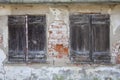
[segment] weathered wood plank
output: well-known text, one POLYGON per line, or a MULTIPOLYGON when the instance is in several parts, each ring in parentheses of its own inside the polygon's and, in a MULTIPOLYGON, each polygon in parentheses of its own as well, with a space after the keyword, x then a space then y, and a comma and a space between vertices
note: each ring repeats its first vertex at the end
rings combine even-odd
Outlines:
POLYGON ((109 19, 110 21, 109 16, 110 15, 102 14, 98 14, 96 15, 92 15, 92 22, 93 36, 93 58, 95 62, 110 62, 110 50, 109 52, 110 48, 109 50, 110 46, 110 44, 109 40, 110 42, 109 36, 110 26, 109 19))
POLYGON ((82 14, 80 15, 71 15, 70 18, 70 48, 71 46, 70 55, 71 53, 70 57, 74 59, 76 61, 90 61, 90 53, 89 55, 90 51, 90 42, 89 38, 90 34, 89 35, 90 30, 90 26, 89 17, 90 16, 82 14), (86 54, 87 58, 86 59, 82 58, 81 58, 78 56, 76 55, 81 55, 81 57, 84 57, 86 54), (78 57, 80 58, 77 58, 78 57))
POLYGON ((110 26, 109 19, 110 21, 109 16, 110 15, 104 14, 81 14, 77 15, 71 15, 70 18, 70 49, 71 47, 70 52, 70 56, 71 60, 84 61, 91 61, 89 60, 96 62, 110 62, 110 53, 109 49, 110 45, 109 40, 109 32, 110 26), (85 59, 81 58, 84 57, 85 57, 85 59))
POLYGON ((46 17, 45 15, 42 15, 38 16, 26 16, 28 17, 24 16, 9 16, 8 20, 9 36, 9 61, 14 62, 23 62, 27 61, 34 62, 45 62, 46 60, 46 17))
POLYGON ((8 24, 9 28, 8 26, 9 32, 9 61, 19 62, 23 61, 21 62, 25 61, 25 43, 26 45, 25 37, 26 39, 25 34, 25 16, 9 16, 8 20, 8 24))
POLYGON ((35 61, 40 62, 44 61, 45 63, 46 59, 46 19, 45 15, 40 15, 42 16, 28 16, 28 56, 30 57, 28 57, 31 62, 34 62, 32 61, 37 62, 35 61))

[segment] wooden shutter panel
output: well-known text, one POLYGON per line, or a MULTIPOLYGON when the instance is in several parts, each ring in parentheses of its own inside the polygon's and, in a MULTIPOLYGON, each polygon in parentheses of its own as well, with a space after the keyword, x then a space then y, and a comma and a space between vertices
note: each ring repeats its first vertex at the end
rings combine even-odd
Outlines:
POLYGON ((93 60, 96 62, 110 62, 110 58, 109 45, 110 47, 109 42, 109 28, 110 30, 109 23, 109 15, 99 14, 95 14, 94 16, 93 14, 91 18, 92 22, 91 20, 92 24, 91 22, 93 32, 92 35, 93 33, 92 38, 93 46, 92 44, 93 47, 93 60))
POLYGON ((9 61, 16 62, 26 61, 25 60, 25 46, 26 42, 25 37, 26 39, 25 34, 25 16, 9 16, 8 19, 8 24, 9 28, 8 26, 9 34, 9 61))
POLYGON ((81 14, 79 15, 71 15, 70 18, 70 49, 71 47, 70 52, 70 59, 74 61, 79 61, 81 62, 84 61, 82 62, 86 61, 90 61, 90 39, 89 41, 90 33, 89 35, 90 29, 89 16, 87 15, 81 14))
POLYGON ((46 52, 47 54, 46 49, 46 19, 45 15, 36 16, 38 15, 34 16, 30 15, 32 16, 28 16, 28 60, 31 62, 45 62, 46 60, 46 52))

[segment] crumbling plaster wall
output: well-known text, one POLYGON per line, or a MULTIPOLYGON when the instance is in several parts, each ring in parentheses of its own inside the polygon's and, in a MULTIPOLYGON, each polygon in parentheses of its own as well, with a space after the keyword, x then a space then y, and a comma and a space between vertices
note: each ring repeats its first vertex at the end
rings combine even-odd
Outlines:
MULTIPOLYGON (((118 6, 120 5, 116 6, 112 9, 111 10, 111 27, 112 25, 111 30, 112 30, 111 37, 111 43, 112 41, 111 45, 112 43, 111 47, 112 45, 112 49, 113 53, 112 51, 113 55, 111 55, 116 57, 115 58, 116 63, 120 63, 120 21, 119 23, 120 19, 120 14, 119 16, 120 12, 119 8, 120 6, 118 6)), ((113 57, 113 58, 114 58, 115 57, 113 57)))
MULTIPOLYGON (((117 62, 115 61, 119 61, 117 57, 118 53, 119 55, 120 37, 120 13, 120 9, 119 11, 120 5, 108 5, 102 4, 98 5, 94 4, 80 4, 56 5, 50 4, 44 5, 34 5, 28 4, 30 5, 0 5, 0 51, 0 80, 120 80, 120 66, 115 63, 117 62), (21 65, 19 66, 18 64, 14 65, 8 65, 5 63, 3 62, 7 59, 8 51, 8 28, 7 21, 8 15, 35 15, 46 14, 47 19, 47 35, 48 53, 50 58, 52 58, 55 56, 50 57, 49 46, 52 46, 49 43, 52 38, 49 33, 50 30, 57 35, 65 35, 62 37, 65 37, 63 41, 60 41, 62 44, 67 44, 65 45, 68 49, 67 54, 69 54, 69 14, 73 14, 74 13, 105 13, 110 14, 110 45, 111 49, 112 63, 114 63, 117 65, 112 66, 106 65, 107 66, 99 65, 94 65, 94 63, 91 67, 89 64, 86 64, 81 66, 71 65, 73 66, 67 64, 65 66, 65 60, 67 61, 68 59, 61 58, 59 63, 58 61, 56 65, 57 66, 61 66, 63 67, 48 66, 50 65, 38 66, 37 68, 29 66, 30 65, 21 65), (57 33, 59 32, 60 29, 61 31, 61 33, 57 33), (58 29, 59 27, 59 31, 58 29)), ((60 38, 56 38, 56 44, 59 44, 59 40, 58 42, 57 40, 60 38)), ((58 53, 59 55, 58 51, 54 52, 52 53, 58 53)), ((54 39, 53 41, 50 42, 54 42, 54 39)), ((60 48, 63 49, 64 51, 64 48, 60 48)), ((62 56, 66 56, 66 53, 65 55, 62 56)), ((61 46, 64 47, 64 45, 61 46)), ((48 60, 49 62, 49 57, 48 60)))

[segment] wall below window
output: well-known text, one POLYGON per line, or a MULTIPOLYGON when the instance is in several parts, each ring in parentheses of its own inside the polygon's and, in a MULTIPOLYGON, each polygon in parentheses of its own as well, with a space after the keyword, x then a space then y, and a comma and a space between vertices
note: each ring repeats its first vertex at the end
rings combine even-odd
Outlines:
POLYGON ((120 65, 109 66, 107 65, 95 65, 95 64, 93 65, 85 64, 78 67, 79 66, 73 67, 74 66, 64 67, 66 66, 60 67, 56 67, 54 66, 50 67, 46 66, 42 67, 38 66, 40 67, 34 67, 34 69, 31 65, 30 67, 30 64, 22 66, 19 66, 19 64, 15 66, 11 65, 12 66, 8 65, 5 65, 4 62, 3 62, 6 57, 7 56, 3 54, 5 53, 0 49, 0 52, 2 57, 0 57, 0 80, 120 80, 120 65))
POLYGON ((15 5, 16 4, 7 5, 3 4, 5 5, 0 5, 0 55, 0 79, 3 80, 15 80, 13 79, 20 80, 71 80, 119 80, 120 78, 120 65, 117 63, 120 63, 120 8, 119 10, 120 6, 119 4, 114 5, 104 4, 73 4, 55 5, 51 4, 43 5, 45 4, 37 5, 39 4, 33 5, 35 4, 19 5, 21 4, 15 5), (111 61, 111 65, 107 64, 104 65, 100 64, 94 64, 90 65, 89 63, 81 65, 82 64, 72 64, 69 60, 69 56, 68 58, 70 48, 69 45, 69 15, 74 13, 78 14, 81 13, 96 13, 109 14, 110 16, 110 45, 111 61), (46 14, 47 31, 46 30, 47 36, 47 63, 43 64, 42 63, 34 64, 26 64, 24 63, 23 65, 18 63, 13 65, 14 64, 7 64, 8 54, 8 20, 8 15, 40 15, 42 14, 46 14))
POLYGON ((102 66, 96 67, 94 66, 90 67, 86 65, 85 66, 79 67, 43 67, 38 69, 27 67, 25 67, 15 66, 15 68, 12 66, 4 67, 3 73, 2 71, 0 74, 0 79, 3 80, 119 80, 120 78, 120 68, 119 66, 115 67, 115 66, 110 67, 102 66))

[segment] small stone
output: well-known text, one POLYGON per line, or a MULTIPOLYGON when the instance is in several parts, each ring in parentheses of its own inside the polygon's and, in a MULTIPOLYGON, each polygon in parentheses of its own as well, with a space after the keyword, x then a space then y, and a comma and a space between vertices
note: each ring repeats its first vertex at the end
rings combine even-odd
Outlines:
POLYGON ((117 63, 120 64, 120 54, 118 54, 117 57, 117 63))

